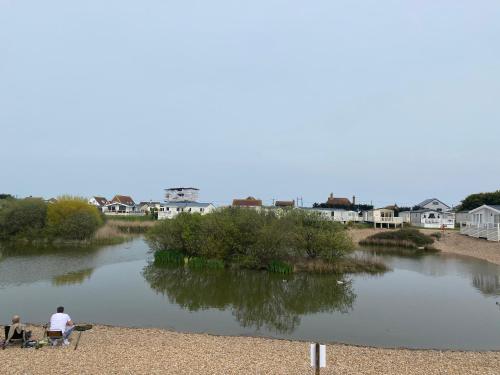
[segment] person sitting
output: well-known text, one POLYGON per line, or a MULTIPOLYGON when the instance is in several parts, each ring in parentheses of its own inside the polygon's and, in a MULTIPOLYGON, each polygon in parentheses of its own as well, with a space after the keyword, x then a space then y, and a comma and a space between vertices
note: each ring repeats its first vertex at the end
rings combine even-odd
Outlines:
POLYGON ((12 323, 9 328, 6 339, 3 346, 7 345, 12 339, 18 340, 22 338, 23 344, 29 339, 31 335, 31 331, 26 331, 25 325, 21 323, 20 315, 14 315, 12 318, 12 323))
POLYGON ((64 313, 64 307, 59 306, 56 313, 51 316, 50 321, 50 331, 60 331, 63 333, 64 345, 69 345, 68 339, 75 327, 69 315, 64 313))

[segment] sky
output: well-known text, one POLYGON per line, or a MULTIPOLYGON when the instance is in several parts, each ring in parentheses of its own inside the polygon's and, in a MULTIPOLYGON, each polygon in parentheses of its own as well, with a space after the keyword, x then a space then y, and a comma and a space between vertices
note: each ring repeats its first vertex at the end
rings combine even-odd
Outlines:
POLYGON ((389 204, 412 205, 432 196, 454 205, 470 193, 500 189, 500 4, 497 0, 315 1, 275 0, 234 1, 102 0, 70 1, 0 0, 0 191, 20 196, 101 195, 111 198, 115 194, 131 195, 136 201, 162 199, 164 187, 191 186, 200 188, 200 201, 222 205, 249 195, 265 200, 303 198, 304 205, 325 201, 330 192, 341 198, 356 195, 358 201, 381 206, 389 204))

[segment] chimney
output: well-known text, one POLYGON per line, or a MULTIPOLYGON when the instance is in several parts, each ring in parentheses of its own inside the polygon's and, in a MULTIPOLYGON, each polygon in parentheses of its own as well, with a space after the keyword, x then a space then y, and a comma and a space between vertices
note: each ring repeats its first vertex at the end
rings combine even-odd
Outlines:
POLYGON ((353 195, 352 200, 352 205, 355 205, 356 203, 355 199, 356 199, 355 195, 353 195))
POLYGON ((333 193, 330 193, 330 198, 333 198, 333 193))

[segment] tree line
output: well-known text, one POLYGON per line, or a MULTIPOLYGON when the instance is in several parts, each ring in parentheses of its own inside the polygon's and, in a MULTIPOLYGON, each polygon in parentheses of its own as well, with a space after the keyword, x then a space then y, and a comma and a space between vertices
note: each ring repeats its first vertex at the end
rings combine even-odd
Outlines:
POLYGON ((73 240, 88 240, 103 223, 103 219, 96 207, 88 204, 84 198, 65 196, 59 197, 56 203, 47 203, 41 198, 31 198, 17 199, 11 196, 5 195, 4 199, 0 199, 0 240, 52 240, 56 239, 73 240))

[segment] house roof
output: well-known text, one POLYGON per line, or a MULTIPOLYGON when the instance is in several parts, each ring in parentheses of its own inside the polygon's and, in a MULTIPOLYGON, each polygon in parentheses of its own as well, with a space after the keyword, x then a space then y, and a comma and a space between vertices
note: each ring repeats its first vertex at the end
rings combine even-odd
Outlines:
POLYGON ((174 187, 170 188, 164 189, 169 191, 171 190, 172 191, 191 190, 198 190, 196 191, 200 190, 198 188, 190 187, 174 187))
POLYGON ((433 201, 437 201, 449 208, 451 207, 449 206, 443 202, 436 198, 431 198, 423 201, 416 205, 422 207, 432 202, 433 201))
POLYGON ((276 207, 294 207, 295 203, 292 199, 291 201, 276 201, 275 204, 276 207))
POLYGON ((189 207, 199 207, 204 208, 209 206, 213 204, 211 203, 203 203, 197 202, 185 201, 183 202, 172 202, 162 203, 161 206, 166 207, 184 207, 182 208, 189 207))
POLYGON ((233 199, 232 206, 247 207, 253 207, 262 206, 262 200, 261 200, 250 196, 245 199, 233 199))
POLYGON ((97 203, 101 206, 107 205, 108 201, 105 197, 95 196, 93 197, 97 203))
POLYGON ((485 208, 489 208, 500 213, 500 205, 483 205, 481 206, 469 211, 469 213, 472 213, 479 210, 480 209, 485 208))
POLYGON ((152 201, 143 201, 139 203, 139 206, 148 205, 150 204, 155 205, 160 204, 160 202, 152 201))
POLYGON ((115 195, 111 201, 110 203, 115 203, 124 204, 129 206, 133 206, 136 204, 130 196, 120 195, 115 195))
POLYGON ((341 197, 337 198, 332 196, 328 197, 327 202, 325 202, 329 205, 338 205, 347 206, 351 205, 351 201, 347 198, 341 197))

